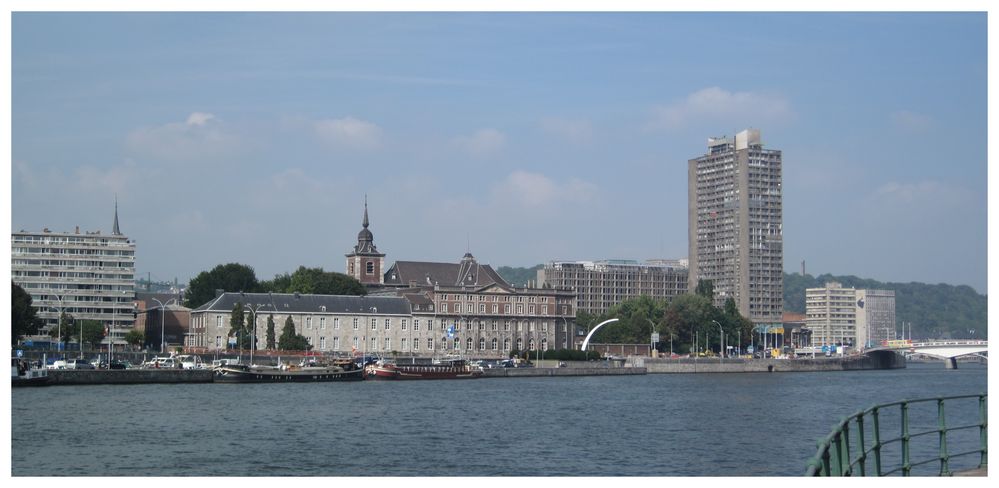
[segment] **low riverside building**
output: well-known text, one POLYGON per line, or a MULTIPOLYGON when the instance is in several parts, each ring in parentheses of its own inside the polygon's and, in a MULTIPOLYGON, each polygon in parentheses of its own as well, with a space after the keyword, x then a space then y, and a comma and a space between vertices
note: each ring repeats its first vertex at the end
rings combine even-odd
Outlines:
POLYGON ((281 334, 287 318, 291 318, 296 333, 303 335, 317 352, 350 354, 354 351, 386 354, 400 350, 402 337, 410 338, 412 315, 409 302, 402 297, 251 293, 230 293, 226 292, 191 311, 191 347, 211 352, 230 348, 230 318, 237 303, 242 304, 245 319, 255 324, 257 350, 265 350, 268 317, 273 319, 276 340, 281 334))

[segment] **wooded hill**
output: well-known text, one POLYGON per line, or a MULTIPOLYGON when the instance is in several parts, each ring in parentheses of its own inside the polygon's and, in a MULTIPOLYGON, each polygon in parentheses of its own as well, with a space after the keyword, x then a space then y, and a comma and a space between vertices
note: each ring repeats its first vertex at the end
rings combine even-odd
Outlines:
MULTIPOLYGON (((987 296, 977 293, 971 286, 961 285, 883 282, 852 276, 835 276, 827 273, 818 276, 784 273, 784 310, 790 312, 805 313, 805 288, 823 287, 826 282, 836 281, 846 287, 861 289, 875 289, 894 290, 896 295, 896 322, 900 331, 902 322, 911 323, 914 338, 958 338, 962 339, 973 338, 987 339, 987 296)), ((537 270, 543 268, 540 264, 530 268, 500 266, 496 271, 508 282, 520 286, 537 279, 537 270)))

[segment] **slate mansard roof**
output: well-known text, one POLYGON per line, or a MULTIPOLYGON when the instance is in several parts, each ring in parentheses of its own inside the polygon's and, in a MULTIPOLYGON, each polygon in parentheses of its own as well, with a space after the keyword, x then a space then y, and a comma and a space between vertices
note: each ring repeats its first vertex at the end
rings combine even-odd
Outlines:
POLYGON ((461 263, 447 263, 404 261, 398 261, 386 272, 384 281, 386 285, 408 285, 412 282, 417 286, 432 286, 436 284, 443 286, 464 286, 483 287, 495 284, 507 288, 513 288, 489 265, 477 264, 469 254, 461 263))
POLYGON ((319 295, 303 294, 239 293, 227 292, 192 310, 194 312, 214 311, 219 312, 231 312, 237 302, 252 306, 261 305, 257 310, 257 314, 270 313, 308 313, 353 314, 411 315, 410 303, 403 297, 372 296, 319 295))

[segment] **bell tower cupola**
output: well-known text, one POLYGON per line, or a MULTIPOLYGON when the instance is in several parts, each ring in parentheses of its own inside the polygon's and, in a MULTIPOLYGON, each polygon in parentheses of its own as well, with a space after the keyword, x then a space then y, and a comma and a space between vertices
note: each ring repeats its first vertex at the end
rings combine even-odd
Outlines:
POLYGON ((365 195, 364 211, 362 223, 362 229, 358 234, 357 243, 351 253, 346 254, 346 274, 356 279, 363 284, 384 284, 384 260, 385 254, 379 253, 373 241, 373 233, 368 229, 369 223, 367 200, 365 195))

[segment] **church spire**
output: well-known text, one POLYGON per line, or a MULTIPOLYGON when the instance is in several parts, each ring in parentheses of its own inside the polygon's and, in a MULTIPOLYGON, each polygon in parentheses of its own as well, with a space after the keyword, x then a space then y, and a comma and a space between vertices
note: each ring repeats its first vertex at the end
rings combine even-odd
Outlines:
POLYGON ((115 193, 115 207, 114 220, 112 232, 112 235, 122 235, 120 231, 119 226, 117 206, 117 196, 115 193))
POLYGON ((365 195, 364 211, 364 215, 362 225, 365 230, 369 227, 369 223, 367 205, 367 196, 365 195))

